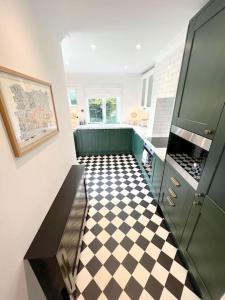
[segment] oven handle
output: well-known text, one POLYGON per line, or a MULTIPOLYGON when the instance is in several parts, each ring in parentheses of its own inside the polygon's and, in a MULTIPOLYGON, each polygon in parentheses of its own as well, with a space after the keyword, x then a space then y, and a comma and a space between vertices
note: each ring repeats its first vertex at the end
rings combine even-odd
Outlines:
POLYGON ((149 154, 152 156, 154 155, 154 151, 151 149, 145 144, 144 143, 144 148, 148 153, 149 154))

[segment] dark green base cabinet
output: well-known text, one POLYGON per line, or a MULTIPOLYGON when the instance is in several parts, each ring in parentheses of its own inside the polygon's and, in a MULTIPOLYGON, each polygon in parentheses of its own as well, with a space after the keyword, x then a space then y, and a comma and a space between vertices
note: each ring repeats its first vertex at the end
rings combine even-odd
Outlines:
POLYGON ((201 209, 194 206, 193 207, 183 234, 180 246, 183 253, 198 284, 201 289, 203 299, 208 299, 219 300, 225 292, 225 212, 215 204, 213 200, 206 196, 203 205, 201 209))
POLYGON ((177 197, 173 198, 173 190, 171 194, 171 179, 176 172, 167 167, 164 174, 162 190, 160 196, 160 205, 182 252, 201 290, 201 298, 205 300, 219 300, 225 293, 225 136, 224 131, 225 123, 225 18, 225 0, 210 0, 202 10, 190 21, 177 92, 172 124, 213 140, 196 192, 186 187, 180 195, 177 190, 182 190, 182 177, 180 188, 172 187, 177 197))
POLYGON ((150 183, 151 185, 151 190, 155 199, 158 201, 160 194, 161 187, 163 175, 164 167, 164 161, 162 161, 155 153, 153 158, 152 175, 150 183))
POLYGON ((219 300, 225 293, 225 184, 225 137, 224 133, 225 123, 225 108, 221 115, 219 123, 198 187, 197 191, 194 191, 174 169, 166 163, 163 182, 160 198, 161 199, 160 206, 187 262, 190 269, 196 280, 201 291, 201 297, 205 300, 219 300))
MULTIPOLYGON (((216 204, 221 196, 221 190, 224 190, 223 183, 225 176, 225 154, 223 159, 221 159, 222 166, 218 168, 208 194, 205 198, 196 193, 174 169, 166 163, 165 174, 162 186, 162 191, 160 197, 160 206, 167 222, 175 238, 200 289, 202 299, 207 300, 219 300, 225 292, 225 211, 216 204), (218 174, 221 174, 223 168, 223 174, 220 178, 220 188, 215 189, 218 185, 218 174)), ((222 199, 225 200, 225 192, 222 199)))
POLYGON ((132 153, 132 129, 81 129, 74 132, 74 138, 76 149, 77 156, 93 155, 122 154, 127 154, 132 153))
POLYGON ((175 237, 179 245, 181 239, 186 222, 191 208, 194 196, 194 191, 178 173, 167 163, 166 164, 164 173, 164 177, 162 185, 162 189, 160 197, 160 206, 167 221, 171 229, 171 230, 175 237))
POLYGON ((153 154, 152 171, 152 175, 150 179, 142 165, 142 158, 144 147, 144 141, 134 130, 133 134, 132 143, 132 152, 136 159, 142 172, 143 176, 144 176, 147 183, 148 184, 155 199, 157 202, 159 197, 164 168, 164 162, 155 154, 153 154))
POLYGON ((136 159, 139 164, 140 166, 141 164, 143 151, 144 149, 144 142, 142 138, 134 131, 133 130, 132 143, 132 152, 136 159))

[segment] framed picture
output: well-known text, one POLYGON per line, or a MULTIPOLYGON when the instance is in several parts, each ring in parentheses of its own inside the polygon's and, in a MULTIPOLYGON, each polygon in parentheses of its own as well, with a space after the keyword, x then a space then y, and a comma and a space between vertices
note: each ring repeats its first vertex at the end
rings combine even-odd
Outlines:
POLYGON ((34 78, 8 69, 0 66, 0 108, 3 119, 15 156, 19 157, 35 148, 37 146, 58 133, 58 124, 56 115, 52 91, 51 84, 34 78))

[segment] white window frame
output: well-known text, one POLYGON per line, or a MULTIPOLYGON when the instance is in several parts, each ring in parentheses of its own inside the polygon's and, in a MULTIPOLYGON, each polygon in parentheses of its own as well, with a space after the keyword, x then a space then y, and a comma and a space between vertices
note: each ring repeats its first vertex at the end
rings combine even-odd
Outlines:
POLYGON ((147 106, 148 97, 149 79, 152 75, 153 77, 153 83, 154 81, 154 66, 153 68, 142 75, 142 85, 140 101, 140 106, 146 109, 147 110, 149 110, 151 107, 152 106, 148 107, 147 106), (144 101, 144 105, 142 105, 142 100, 143 90, 144 80, 146 80, 145 93, 144 101))
POLYGON ((70 108, 71 107, 77 107, 78 105, 77 91, 77 89, 75 88, 67 88, 67 96, 70 108), (77 104, 71 104, 70 96, 69 92, 70 94, 70 90, 71 91, 75 92, 77 103, 77 104))
POLYGON ((95 95, 91 96, 88 96, 86 100, 86 106, 87 116, 87 120, 89 124, 116 124, 120 122, 120 108, 121 98, 120 96, 112 95, 103 95, 105 96, 99 95, 95 95), (96 99, 94 98, 98 98, 103 100, 103 117, 102 122, 92 122, 90 121, 89 104, 89 100, 92 99, 96 99), (114 123, 107 123, 106 120, 106 100, 109 98, 115 98, 117 99, 116 112, 116 122, 114 123))

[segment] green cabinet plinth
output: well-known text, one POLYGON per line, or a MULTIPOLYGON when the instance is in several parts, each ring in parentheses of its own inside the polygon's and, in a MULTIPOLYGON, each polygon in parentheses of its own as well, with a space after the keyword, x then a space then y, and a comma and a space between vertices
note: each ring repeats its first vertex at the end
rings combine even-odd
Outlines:
POLYGON ((77 156, 91 155, 128 154, 132 152, 132 129, 81 129, 74 132, 74 137, 75 145, 77 156))

